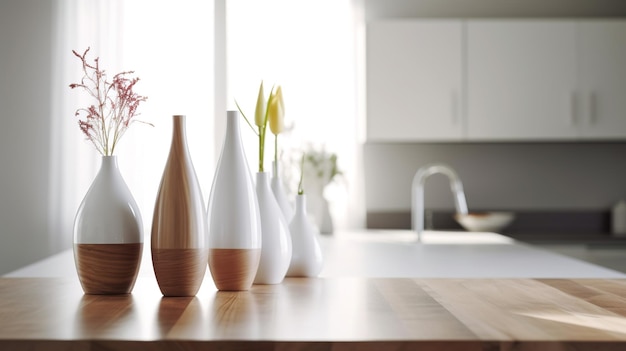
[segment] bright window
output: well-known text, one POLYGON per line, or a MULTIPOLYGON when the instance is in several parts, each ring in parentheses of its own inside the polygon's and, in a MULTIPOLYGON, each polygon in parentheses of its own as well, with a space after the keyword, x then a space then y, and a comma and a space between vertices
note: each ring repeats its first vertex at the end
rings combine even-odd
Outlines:
MULTIPOLYGON (((326 191, 338 227, 352 227, 361 225, 364 214, 362 208, 361 188, 362 176, 359 165, 357 102, 356 32, 352 0, 318 0, 300 1, 278 0, 227 0, 227 61, 228 109, 235 109, 235 98, 247 114, 253 115, 259 83, 264 80, 267 95, 274 83, 282 86, 286 109, 286 120, 295 126, 289 135, 279 137, 279 146, 283 152, 283 162, 298 158, 301 150, 309 145, 336 153, 345 180, 326 191)), ((252 172, 257 170, 258 149, 255 135, 246 128, 242 133, 246 141, 247 154, 252 172)), ((273 135, 266 142, 266 170, 270 170, 273 157, 273 135)))

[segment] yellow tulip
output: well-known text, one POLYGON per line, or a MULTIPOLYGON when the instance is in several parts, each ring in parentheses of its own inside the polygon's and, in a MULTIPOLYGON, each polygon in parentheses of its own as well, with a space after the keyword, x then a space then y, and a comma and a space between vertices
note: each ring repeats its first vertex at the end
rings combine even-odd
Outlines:
POLYGON ((284 129, 284 104, 282 94, 282 90, 280 86, 278 86, 275 93, 270 97, 269 108, 269 116, 268 116, 270 128, 273 134, 277 135, 281 133, 284 129))
POLYGON ((255 113, 255 125, 261 128, 264 126, 266 109, 266 105, 263 86, 263 82, 261 82, 258 95, 255 113))

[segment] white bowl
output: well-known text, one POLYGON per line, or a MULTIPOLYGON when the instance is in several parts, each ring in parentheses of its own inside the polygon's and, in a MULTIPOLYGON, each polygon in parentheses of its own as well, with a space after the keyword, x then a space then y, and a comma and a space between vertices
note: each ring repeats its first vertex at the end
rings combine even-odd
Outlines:
POLYGON ((470 213, 465 215, 457 214, 454 217, 457 222, 464 228, 469 231, 476 232, 499 232, 511 223, 515 216, 512 212, 485 212, 483 213, 470 213))

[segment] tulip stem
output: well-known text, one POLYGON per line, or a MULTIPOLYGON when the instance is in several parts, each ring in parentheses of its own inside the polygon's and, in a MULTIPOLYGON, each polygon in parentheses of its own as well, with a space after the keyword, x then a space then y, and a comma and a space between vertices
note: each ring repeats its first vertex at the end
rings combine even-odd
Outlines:
POLYGON ((259 151, 260 149, 259 156, 259 172, 264 172, 264 155, 265 135, 265 126, 261 127, 259 127, 259 151))
POLYGON ((275 170, 274 170, 277 175, 278 171, 277 173, 278 163, 278 134, 275 134, 274 143, 274 152, 275 170))
MULTIPOLYGON (((269 108, 269 102, 266 107, 265 112, 261 126, 259 126, 259 172, 264 172, 264 149, 266 132, 268 120, 269 108)), ((271 89, 270 96, 273 92, 274 88, 271 89)))
POLYGON ((304 163, 306 153, 303 153, 301 161, 300 176, 297 192, 298 192, 298 195, 302 195, 304 194, 303 183, 304 163))

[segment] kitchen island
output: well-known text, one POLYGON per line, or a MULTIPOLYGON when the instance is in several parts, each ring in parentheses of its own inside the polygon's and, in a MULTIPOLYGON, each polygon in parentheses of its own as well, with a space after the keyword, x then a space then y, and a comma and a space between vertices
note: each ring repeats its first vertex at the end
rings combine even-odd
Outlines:
POLYGON ((320 279, 288 278, 280 285, 256 285, 248 292, 217 292, 208 273, 198 296, 191 298, 165 298, 161 296, 149 262, 145 260, 133 294, 120 296, 83 295, 76 276, 70 251, 0 278, 0 350, 99 350, 230 350, 351 350, 408 349, 433 350, 568 350, 626 350, 626 276, 620 273, 530 247, 496 234, 486 233, 427 233, 422 244, 416 244, 410 232, 339 233, 334 237, 322 237, 326 265, 320 279))

